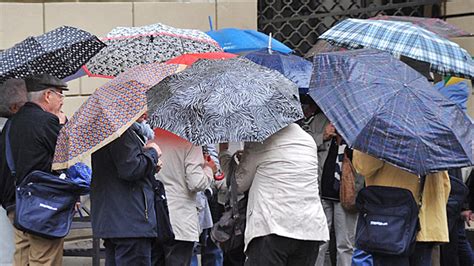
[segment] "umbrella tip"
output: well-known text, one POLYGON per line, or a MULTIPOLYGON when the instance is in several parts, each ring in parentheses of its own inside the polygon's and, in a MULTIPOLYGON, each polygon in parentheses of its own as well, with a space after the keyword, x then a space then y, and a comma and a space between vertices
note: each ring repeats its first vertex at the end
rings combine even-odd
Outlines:
POLYGON ((270 31, 268 41, 268 48, 267 46, 269 53, 271 53, 271 48, 272 50, 271 44, 272 46, 272 34, 270 31))
POLYGON ((208 16, 210 30, 211 32, 213 29, 212 17, 210 16, 208 16))

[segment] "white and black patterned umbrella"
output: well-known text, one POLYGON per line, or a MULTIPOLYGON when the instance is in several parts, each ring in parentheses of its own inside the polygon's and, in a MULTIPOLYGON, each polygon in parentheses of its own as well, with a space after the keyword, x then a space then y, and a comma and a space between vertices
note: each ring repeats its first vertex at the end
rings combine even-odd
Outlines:
POLYGON ((201 60, 195 63, 189 68, 179 73, 169 76, 148 91, 147 95, 150 118, 149 122, 154 127, 158 127, 169 131, 197 145, 227 142, 261 142, 282 128, 303 117, 298 95, 298 86, 278 72, 256 64, 247 59, 241 58, 234 58, 223 60, 201 60))
POLYGON ((188 53, 195 53, 218 52, 223 51, 216 41, 200 30, 175 28, 162 24, 159 23, 150 25, 138 27, 118 27, 109 32, 103 40, 108 46, 94 57, 86 65, 86 71, 91 76, 95 76, 111 78, 116 76, 128 69, 135 66, 143 64, 164 62, 178 56, 188 53))
POLYGON ((36 37, 30 37, 12 47, 0 53, 0 84, 9 78, 23 78, 35 74, 47 73, 62 79, 77 72, 87 61, 105 46, 97 37, 85 31, 75 28, 67 26, 63 26, 36 37))

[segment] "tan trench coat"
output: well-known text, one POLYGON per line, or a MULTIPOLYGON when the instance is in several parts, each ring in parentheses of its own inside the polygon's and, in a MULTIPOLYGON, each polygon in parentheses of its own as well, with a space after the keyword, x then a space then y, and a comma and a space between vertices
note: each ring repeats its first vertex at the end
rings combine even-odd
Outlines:
POLYGON ((164 183, 167 197, 171 223, 175 236, 175 240, 188 241, 199 241, 200 228, 199 226, 198 211, 196 203, 196 195, 198 191, 202 191, 209 187, 213 179, 212 169, 208 166, 204 166, 204 159, 201 146, 196 146, 189 142, 175 135, 159 128, 156 132, 156 140, 162 151, 162 155, 161 159, 163 163, 162 169, 157 175, 158 179, 164 183))
MULTIPOLYGON (((421 228, 417 235, 417 241, 422 242, 449 242, 449 238, 447 221, 446 206, 450 190, 450 183, 448 173, 444 171, 431 174, 426 176, 424 187, 421 200, 422 203, 419 215, 421 228)), ((374 185, 396 187, 404 188, 410 190, 417 201, 420 201, 420 180, 418 176, 403 170, 383 161, 354 149, 353 158, 353 163, 354 167, 361 175, 365 176, 366 184, 368 186, 374 185)))

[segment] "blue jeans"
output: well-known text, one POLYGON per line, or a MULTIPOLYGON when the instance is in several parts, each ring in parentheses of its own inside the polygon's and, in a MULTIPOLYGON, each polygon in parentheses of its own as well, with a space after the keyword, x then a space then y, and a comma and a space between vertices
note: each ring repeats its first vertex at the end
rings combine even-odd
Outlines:
POLYGON ((210 231, 209 229, 205 229, 202 234, 206 234, 201 236, 202 239, 204 236, 204 245, 198 244, 198 249, 192 257, 191 266, 198 266, 197 254, 200 250, 201 258, 201 266, 223 266, 223 253, 220 248, 218 248, 212 240, 209 235, 210 231))
POLYGON ((458 254, 456 254, 459 259, 459 265, 462 266, 472 266, 474 263, 474 256, 472 248, 467 238, 464 224, 464 220, 459 224, 457 224, 458 228, 458 254))
POLYGON ((153 257, 155 240, 151 238, 112 238, 108 239, 104 239, 104 243, 106 256, 105 266, 126 266, 130 265, 151 266, 153 257))

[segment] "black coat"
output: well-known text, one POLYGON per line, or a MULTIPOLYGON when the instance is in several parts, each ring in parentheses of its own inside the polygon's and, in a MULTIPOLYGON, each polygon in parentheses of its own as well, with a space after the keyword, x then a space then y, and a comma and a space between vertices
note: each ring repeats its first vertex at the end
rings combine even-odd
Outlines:
POLYGON ((154 194, 149 178, 153 178, 158 160, 158 155, 154 149, 145 149, 131 127, 117 139, 92 154, 92 170, 93 174, 91 186, 91 213, 93 233, 95 237, 106 238, 119 238, 152 237, 157 236, 154 202, 154 194))
MULTIPOLYGON (((33 103, 28 102, 21 108, 19 112, 9 119, 11 125, 9 138, 11 144, 11 148, 16 169, 16 173, 17 185, 29 173, 35 170, 39 170, 47 172, 51 171, 53 157, 57 139, 60 130, 60 126, 58 117, 50 113, 45 111, 39 106, 33 103)), ((1 156, 0 163, 0 197, 3 207, 8 210, 13 208, 15 201, 15 181, 10 174, 10 170, 7 165, 5 157, 5 129, 1 136, 0 151, 1 156)))

